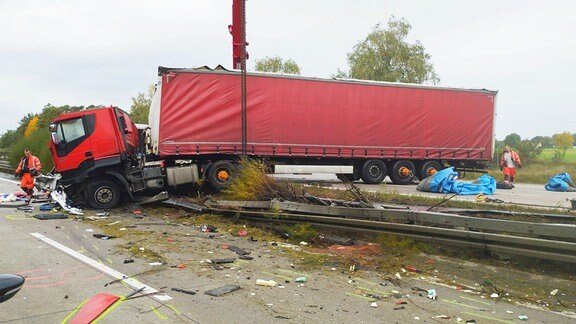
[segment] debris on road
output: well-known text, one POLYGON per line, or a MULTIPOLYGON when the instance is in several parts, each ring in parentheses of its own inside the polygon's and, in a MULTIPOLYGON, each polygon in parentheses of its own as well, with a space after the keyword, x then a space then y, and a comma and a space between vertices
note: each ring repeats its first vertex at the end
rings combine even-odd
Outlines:
POLYGON ((207 294, 213 296, 218 297, 223 295, 240 289, 241 287, 238 285, 226 285, 224 286, 206 291, 205 294, 207 294))
POLYGON ((436 300, 437 298, 436 290, 434 289, 430 289, 429 288, 427 297, 432 300, 436 300))
POLYGON ((256 285, 263 286, 273 287, 277 286, 277 282, 273 280, 256 279, 256 285))
POLYGON ((35 218, 41 220, 63 219, 67 219, 68 217, 67 215, 60 213, 45 213, 41 214, 37 214, 33 216, 35 218))
POLYGON ((116 238, 116 237, 103 234, 93 234, 93 237, 98 238, 104 240, 112 239, 116 238))
POLYGON ((210 263, 215 264, 232 263, 235 262, 236 259, 234 258, 222 258, 220 259, 214 259, 206 260, 210 263))
POLYGON ((234 252, 238 255, 241 256, 245 255, 249 255, 251 252, 246 251, 236 246, 229 246, 228 249, 234 252))
POLYGON ((196 293, 196 292, 189 290, 182 289, 178 288, 172 288, 172 291, 174 291, 182 293, 191 295, 195 295, 196 293))

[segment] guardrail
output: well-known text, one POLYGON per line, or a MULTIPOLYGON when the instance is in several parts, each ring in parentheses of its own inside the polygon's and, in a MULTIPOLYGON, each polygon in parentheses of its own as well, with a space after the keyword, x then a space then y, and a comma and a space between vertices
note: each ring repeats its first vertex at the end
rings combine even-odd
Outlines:
POLYGON ((9 174, 13 174, 15 170, 10 164, 10 162, 6 160, 0 159, 0 172, 9 174))
POLYGON ((207 206, 216 212, 227 212, 250 221, 288 223, 305 223, 337 229, 375 233, 389 233, 417 240, 481 249, 499 253, 512 254, 571 263, 576 263, 576 238, 574 234, 576 217, 571 216, 565 224, 531 222, 475 217, 426 211, 412 210, 364 208, 351 208, 313 205, 291 202, 266 202, 208 201, 207 206), (272 213, 268 210, 281 211, 272 213))

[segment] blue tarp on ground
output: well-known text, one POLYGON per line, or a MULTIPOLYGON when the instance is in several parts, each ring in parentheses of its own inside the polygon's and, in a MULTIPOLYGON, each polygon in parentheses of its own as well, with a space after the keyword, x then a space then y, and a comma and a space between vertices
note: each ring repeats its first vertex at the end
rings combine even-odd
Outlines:
POLYGON ((459 174, 453 170, 455 169, 451 167, 442 170, 431 176, 421 181, 417 186, 417 190, 422 191, 444 193, 454 193, 460 195, 470 195, 485 194, 490 195, 494 193, 496 189, 496 180, 492 177, 485 175, 480 176, 479 178, 472 182, 468 182, 457 180, 459 174))
POLYGON ((569 174, 564 172, 565 173, 560 173, 555 175, 549 179, 548 183, 545 185, 545 189, 549 191, 568 192, 576 191, 576 187, 573 182, 569 174))

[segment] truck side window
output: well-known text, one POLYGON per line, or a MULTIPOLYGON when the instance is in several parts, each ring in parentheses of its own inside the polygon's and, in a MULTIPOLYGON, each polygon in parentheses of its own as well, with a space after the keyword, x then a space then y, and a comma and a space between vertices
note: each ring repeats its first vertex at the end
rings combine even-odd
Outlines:
POLYGON ((86 139, 94 130, 95 119, 93 115, 85 115, 87 116, 59 121, 55 134, 57 141, 54 141, 57 154, 60 157, 68 155, 68 153, 72 151, 86 139))
POLYGON ((123 115, 118 117, 119 125, 121 130, 124 134, 129 133, 129 130, 128 130, 126 121, 123 115))
POLYGON ((66 120, 61 122, 61 127, 57 130, 59 140, 66 142, 71 142, 77 139, 86 135, 84 129, 83 123, 81 118, 75 118, 77 119, 66 120))

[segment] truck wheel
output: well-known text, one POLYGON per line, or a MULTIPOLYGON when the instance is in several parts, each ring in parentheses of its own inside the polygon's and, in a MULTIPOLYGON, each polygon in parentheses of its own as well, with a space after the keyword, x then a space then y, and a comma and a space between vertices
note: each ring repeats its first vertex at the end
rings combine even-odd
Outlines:
POLYGON ((392 172, 390 175, 391 180, 396 184, 406 185, 410 184, 414 181, 415 177, 415 168, 414 164, 410 161, 406 160, 399 160, 394 164, 392 172))
POLYGON ((427 161, 422 164, 422 165, 420 169, 419 178, 419 180, 422 180, 430 176, 443 169, 443 167, 441 163, 437 161, 427 161))
POLYGON ((95 181, 89 185, 85 192, 85 197, 87 201, 92 208, 99 209, 107 209, 112 208, 116 206, 120 200, 120 192, 118 186, 113 182, 109 180, 99 180, 95 181))
POLYGON ((387 175, 388 171, 384 161, 380 160, 369 160, 364 163, 362 169, 362 173, 361 177, 364 182, 368 184, 379 184, 384 180, 387 175))
POLYGON ((208 171, 207 176, 207 180, 212 188, 219 191, 225 189, 230 184, 232 176, 236 171, 236 169, 232 163, 225 161, 217 161, 211 165, 208 171))

